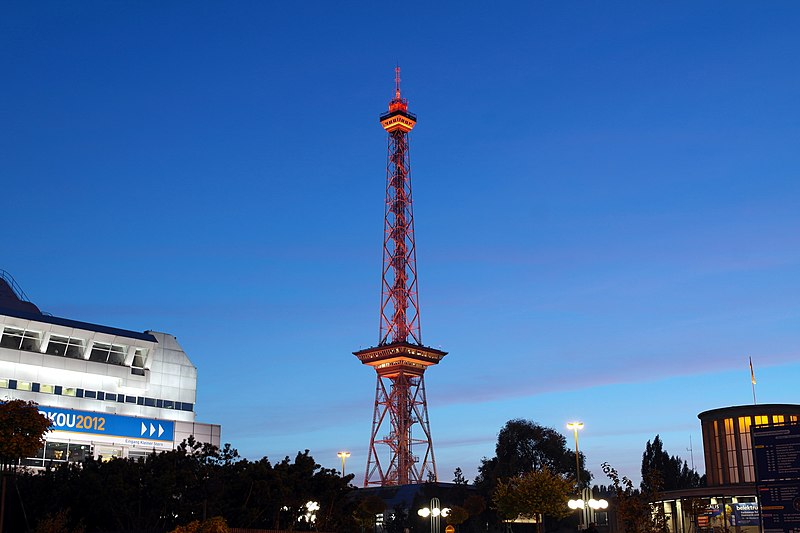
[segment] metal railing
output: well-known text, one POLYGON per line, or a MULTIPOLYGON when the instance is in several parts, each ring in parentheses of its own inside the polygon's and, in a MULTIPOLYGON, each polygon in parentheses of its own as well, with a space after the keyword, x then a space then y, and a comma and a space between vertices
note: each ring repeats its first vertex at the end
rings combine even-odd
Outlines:
POLYGON ((31 301, 13 277, 10 273, 0 268, 0 277, 8 284, 19 299, 27 302, 32 303, 31 301))

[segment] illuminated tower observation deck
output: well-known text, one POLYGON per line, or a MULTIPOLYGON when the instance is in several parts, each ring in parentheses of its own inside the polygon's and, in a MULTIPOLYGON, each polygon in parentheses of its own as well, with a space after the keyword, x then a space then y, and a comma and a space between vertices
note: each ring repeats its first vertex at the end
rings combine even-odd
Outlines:
POLYGON ((423 345, 421 339, 409 152, 408 134, 416 125, 416 116, 408 112, 408 102, 400 96, 400 67, 396 67, 395 97, 389 102, 389 111, 380 116, 380 122, 388 134, 388 155, 379 340, 378 346, 354 352, 362 363, 373 367, 378 374, 369 453, 364 485, 399 485, 421 483, 431 478, 436 481, 437 473, 428 417, 424 381, 425 368, 438 363, 447 353, 423 345), (413 452, 422 448, 424 452, 421 457, 413 452), (414 435, 415 425, 421 434, 414 435), (384 451, 383 460, 378 452, 384 451))

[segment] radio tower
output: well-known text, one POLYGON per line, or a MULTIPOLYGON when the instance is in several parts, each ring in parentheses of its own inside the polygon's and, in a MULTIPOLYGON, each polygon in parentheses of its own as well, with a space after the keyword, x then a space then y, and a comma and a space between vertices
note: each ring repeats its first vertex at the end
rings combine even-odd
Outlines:
POLYGON ((389 103, 389 111, 380 116, 380 122, 388 134, 388 157, 379 338, 378 346, 353 353, 362 363, 373 367, 378 374, 369 453, 364 485, 400 485, 421 483, 431 478, 438 479, 428 417, 424 381, 425 368, 438 363, 447 353, 423 345, 421 339, 411 185, 408 134, 416 125, 416 116, 408 112, 408 102, 400 96, 400 68, 396 67, 395 96, 389 103), (413 453, 421 448, 425 451, 421 457, 413 453), (379 449, 388 451, 382 461, 379 449))

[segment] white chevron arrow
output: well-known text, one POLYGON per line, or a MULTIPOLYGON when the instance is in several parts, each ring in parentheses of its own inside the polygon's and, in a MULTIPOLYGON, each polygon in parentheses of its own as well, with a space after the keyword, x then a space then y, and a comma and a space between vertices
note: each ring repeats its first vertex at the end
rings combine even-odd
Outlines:
POLYGON ((150 424, 150 431, 149 436, 152 436, 155 432, 156 428, 155 427, 151 422, 150 424))
POLYGON ((141 425, 141 431, 140 436, 144 436, 147 431, 147 427, 146 424, 142 422, 141 425))
POLYGON ((164 428, 163 428, 160 423, 158 426, 158 437, 161 437, 164 432, 164 428))

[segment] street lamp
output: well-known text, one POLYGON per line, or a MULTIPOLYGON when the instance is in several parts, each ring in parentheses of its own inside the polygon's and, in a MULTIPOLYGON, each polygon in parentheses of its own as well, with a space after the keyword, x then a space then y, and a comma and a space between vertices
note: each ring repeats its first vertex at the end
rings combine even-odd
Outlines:
POLYGON ((345 475, 345 463, 347 458, 352 454, 348 451, 341 451, 337 453, 337 457, 341 458, 342 466, 342 477, 346 476, 345 475))
POLYGON ((591 489, 583 489, 583 498, 575 499, 570 499, 567 504, 570 509, 580 511, 579 518, 579 532, 583 522, 589 524, 596 522, 595 513, 598 511, 605 511, 609 505, 607 500, 603 499, 596 500, 592 496, 591 489))
POLYGON ((431 533, 440 533, 440 518, 442 517, 446 518, 450 513, 450 508, 440 508, 440 502, 438 498, 432 498, 430 502, 430 507, 425 507, 418 510, 418 515, 424 518, 430 517, 431 523, 431 533))
POLYGON ((578 431, 584 429, 584 423, 577 421, 567 423, 567 428, 573 430, 575 442, 576 466, 576 482, 579 489, 580 487, 580 467, 579 454, 578 435, 578 431))

